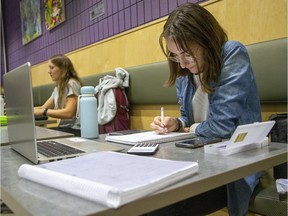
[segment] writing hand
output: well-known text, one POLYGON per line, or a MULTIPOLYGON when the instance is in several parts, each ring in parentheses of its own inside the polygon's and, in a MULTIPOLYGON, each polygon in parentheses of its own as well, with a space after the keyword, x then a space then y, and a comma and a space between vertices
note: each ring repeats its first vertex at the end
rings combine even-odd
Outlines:
POLYGON ((165 117, 164 118, 163 123, 161 120, 161 116, 157 116, 153 119, 155 120, 150 124, 150 126, 156 133, 163 134, 175 131, 177 126, 177 121, 176 123, 175 118, 167 116, 165 117))

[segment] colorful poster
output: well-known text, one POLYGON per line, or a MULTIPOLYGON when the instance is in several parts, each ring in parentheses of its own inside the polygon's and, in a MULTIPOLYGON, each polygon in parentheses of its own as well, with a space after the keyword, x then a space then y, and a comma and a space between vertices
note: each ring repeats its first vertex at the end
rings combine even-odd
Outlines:
POLYGON ((58 25, 64 21, 65 21, 65 5, 64 0, 44 0, 45 10, 45 21, 47 29, 49 30, 53 28, 58 25))
POLYGON ((21 24, 22 36, 22 44, 24 45, 28 43, 42 34, 41 23, 40 4, 40 0, 21 0, 20 3, 21 24))

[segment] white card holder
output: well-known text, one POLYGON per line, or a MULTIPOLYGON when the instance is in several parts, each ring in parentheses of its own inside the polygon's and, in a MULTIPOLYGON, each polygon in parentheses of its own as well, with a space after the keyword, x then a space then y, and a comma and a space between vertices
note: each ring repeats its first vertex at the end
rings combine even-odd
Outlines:
POLYGON ((204 145, 204 152, 210 154, 229 155, 234 154, 240 152, 247 151, 251 149, 260 148, 264 146, 268 145, 268 138, 267 136, 275 123, 275 121, 269 121, 265 122, 260 122, 238 126, 231 137, 230 140, 210 145, 204 145))

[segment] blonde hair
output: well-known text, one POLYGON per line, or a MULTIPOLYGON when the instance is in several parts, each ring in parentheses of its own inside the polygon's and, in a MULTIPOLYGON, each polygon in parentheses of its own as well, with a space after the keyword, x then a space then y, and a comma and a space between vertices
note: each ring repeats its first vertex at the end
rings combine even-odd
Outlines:
POLYGON ((82 87, 83 85, 70 59, 66 56, 62 54, 57 54, 59 55, 55 55, 50 58, 50 61, 55 65, 61 70, 64 72, 61 75, 60 79, 57 83, 58 89, 58 95, 59 95, 57 103, 59 108, 61 107, 61 103, 64 91, 67 86, 70 79, 74 79, 78 81, 82 87))

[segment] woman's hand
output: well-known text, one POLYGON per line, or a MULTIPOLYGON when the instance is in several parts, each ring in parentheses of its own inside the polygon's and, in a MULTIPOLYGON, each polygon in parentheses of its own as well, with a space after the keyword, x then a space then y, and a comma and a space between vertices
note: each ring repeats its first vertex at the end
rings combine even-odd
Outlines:
POLYGON ((155 132, 159 134, 163 134, 171 132, 176 131, 178 126, 176 118, 171 117, 167 116, 165 117, 163 122, 161 122, 161 118, 160 116, 156 116, 154 119, 154 120, 150 125, 150 126, 155 132))

